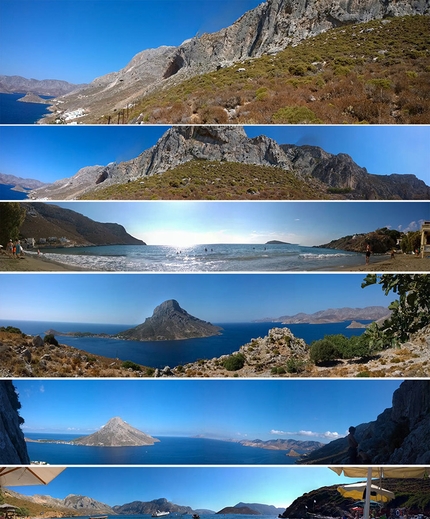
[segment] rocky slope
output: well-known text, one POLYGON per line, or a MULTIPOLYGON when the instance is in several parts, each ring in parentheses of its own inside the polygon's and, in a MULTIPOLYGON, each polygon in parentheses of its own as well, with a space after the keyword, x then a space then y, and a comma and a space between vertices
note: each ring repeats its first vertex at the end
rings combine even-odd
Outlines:
POLYGON ((123 226, 115 223, 104 223, 96 222, 72 210, 53 205, 40 203, 25 203, 26 215, 20 231, 23 238, 35 238, 38 247, 42 247, 44 243, 38 243, 42 239, 46 240, 45 245, 54 246, 69 246, 78 245, 82 246, 95 245, 146 245, 143 241, 135 238, 127 233, 123 226), (60 242, 59 238, 66 238, 67 242, 60 242), (49 240, 50 237, 57 237, 56 241, 49 240))
POLYGON ((36 179, 26 179, 12 175, 9 175, 0 173, 0 184, 8 185, 12 185, 21 190, 32 189, 36 189, 41 187, 46 184, 36 179))
POLYGON ((369 306, 371 307, 359 308, 346 308, 329 309, 316 312, 312 314, 300 313, 290 316, 282 316, 275 318, 268 318, 255 321, 257 322, 280 322, 283 324, 317 324, 342 322, 350 320, 371 320, 375 321, 386 317, 391 313, 388 309, 381 306, 369 306))
POLYGON ((397 239, 392 237, 385 230, 379 229, 378 230, 362 234, 351 235, 339 238, 328 243, 320 245, 319 247, 363 253, 366 249, 367 244, 369 244, 373 253, 383 254, 397 248, 397 239))
POLYGON ((247 506, 237 506, 233 507, 226 507, 217 512, 218 515, 260 515, 260 513, 253 509, 247 506))
MULTIPOLYGON (((393 395, 393 405, 378 416, 375 421, 357 426, 355 436, 359 444, 359 450, 363 450, 370 458, 373 464, 420 464, 424 465, 430 463, 430 382, 426 380, 406 380, 393 395)), ((340 464, 349 463, 347 439, 343 438, 334 441, 304 457, 303 462, 307 464, 340 464)))
MULTIPOLYGON (((24 438, 21 426, 24 421, 19 415, 20 404, 14 387, 11 381, 0 380, 0 463, 7 465, 24 465, 30 463, 24 438)), ((0 343, 0 354, 5 346, 0 343)))
POLYGON ((156 88, 161 88, 165 85, 178 83, 182 80, 220 67, 224 67, 245 59, 276 53, 290 45, 294 45, 302 40, 335 27, 393 16, 416 14, 423 14, 429 11, 429 4, 424 0, 398 0, 394 2, 386 2, 382 0, 364 0, 360 2, 340 0, 268 0, 246 13, 230 26, 216 33, 203 35, 186 41, 178 47, 163 47, 143 51, 135 56, 128 65, 121 70, 98 78, 80 92, 83 98, 79 98, 76 94, 70 94, 61 98, 62 103, 54 108, 66 111, 82 108, 99 117, 107 111, 120 110, 156 88))
POLYGON ((73 440, 71 443, 79 445, 108 447, 135 446, 139 446, 152 445, 160 440, 154 438, 131 426, 125 422, 119 417, 114 417, 107 422, 100 430, 90 435, 73 440))
POLYGON ((193 510, 188 506, 177 505, 164 498, 156 499, 149 502, 136 501, 122 505, 117 505, 112 508, 118 515, 129 515, 152 514, 158 511, 189 515, 193 513, 193 510))
POLYGON ((203 337, 207 337, 220 334, 221 328, 205 321, 203 321, 189 314, 174 300, 169 300, 164 302, 155 308, 152 317, 146 319, 145 322, 133 328, 120 333, 118 337, 125 339, 142 341, 167 340, 176 340, 203 337))
POLYGON ((12 76, 0 75, 0 93, 30 93, 49 96, 60 96, 77 90, 85 86, 84 84, 79 85, 66 82, 67 81, 49 79, 43 80, 29 79, 19 76, 12 76))
POLYGON ((270 515, 275 516, 283 512, 283 508, 278 508, 272 505, 269 505, 257 503, 246 503, 240 502, 234 506, 236 507, 234 508, 240 508, 245 506, 260 513, 262 515, 270 515))
POLYGON ((280 145, 275 141, 263 135, 253 138, 248 138, 243 128, 238 126, 177 126, 169 129, 154 146, 146 150, 136 158, 122 163, 111 163, 106 166, 90 166, 83 168, 73 177, 60 180, 29 193, 30 199, 73 199, 105 187, 122 184, 165 172, 185 163, 196 160, 238 163, 275 167, 292 173, 300 180, 316 183, 328 192, 334 189, 342 192, 340 198, 363 199, 430 199, 430 187, 412 175, 370 175, 365 168, 360 167, 346 154, 333 155, 317 147, 309 146, 280 145))
POLYGON ((290 439, 280 439, 264 441, 258 439, 254 440, 242 440, 237 442, 244 446, 272 450, 278 450, 287 451, 285 455, 292 456, 298 456, 301 454, 309 453, 324 446, 323 443, 315 441, 302 441, 290 439))

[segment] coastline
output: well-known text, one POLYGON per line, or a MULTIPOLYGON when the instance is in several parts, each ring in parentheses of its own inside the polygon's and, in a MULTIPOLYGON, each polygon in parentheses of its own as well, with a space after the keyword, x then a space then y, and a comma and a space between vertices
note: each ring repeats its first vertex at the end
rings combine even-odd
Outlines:
POLYGON ((356 272, 425 272, 423 273, 430 272, 430 257, 421 258, 415 255, 401 254, 396 254, 393 260, 389 255, 384 255, 382 259, 375 260, 375 256, 371 256, 369 264, 365 265, 365 259, 364 254, 362 264, 350 267, 345 267, 338 269, 339 271, 356 272))
POLYGON ((0 255, 0 272, 41 272, 64 271, 90 271, 87 269, 77 267, 48 259, 42 254, 40 256, 25 254, 25 256, 18 259, 13 258, 5 253, 0 255))

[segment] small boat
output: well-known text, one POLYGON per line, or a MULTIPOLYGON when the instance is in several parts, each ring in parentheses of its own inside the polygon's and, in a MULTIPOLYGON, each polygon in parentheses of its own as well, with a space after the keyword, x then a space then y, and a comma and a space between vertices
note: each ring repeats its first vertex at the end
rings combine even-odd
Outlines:
POLYGON ((192 517, 192 519, 200 519, 200 518, 199 514, 195 513, 194 513, 192 517))
POLYGON ((169 515, 171 513, 167 511, 160 511, 158 510, 152 514, 152 517, 164 517, 169 515))
POLYGON ((102 515, 104 516, 89 517, 89 519, 108 519, 108 515, 102 515))

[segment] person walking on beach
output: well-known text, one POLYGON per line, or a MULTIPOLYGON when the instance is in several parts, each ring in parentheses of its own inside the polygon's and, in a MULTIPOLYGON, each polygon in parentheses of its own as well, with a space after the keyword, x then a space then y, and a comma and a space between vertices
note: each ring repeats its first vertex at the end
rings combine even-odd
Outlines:
POLYGON ((350 426, 352 427, 349 427, 349 434, 347 435, 348 445, 349 463, 352 464, 356 464, 358 460, 358 443, 354 436, 356 429, 354 426, 350 426))
POLYGON ((368 265, 370 261, 371 250, 370 245, 371 244, 367 244, 366 248, 365 259, 366 257, 365 261, 366 265, 368 265))

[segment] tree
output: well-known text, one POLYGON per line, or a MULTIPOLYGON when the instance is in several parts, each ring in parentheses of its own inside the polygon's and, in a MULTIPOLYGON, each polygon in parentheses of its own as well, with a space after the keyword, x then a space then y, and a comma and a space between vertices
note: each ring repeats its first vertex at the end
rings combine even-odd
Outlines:
POLYGON ((381 349, 398 345, 407 341, 412 334, 420 330, 430 323, 430 276, 422 274, 386 274, 380 275, 368 274, 362 284, 363 288, 370 285, 379 284, 386 295, 392 292, 399 295, 399 299, 390 303, 389 308, 392 312, 391 316, 379 326, 374 323, 366 332, 373 343, 373 347, 381 349))
POLYGON ((26 212, 24 206, 23 208, 19 202, 4 202, 0 204, 0 219, 1 223, 0 230, 0 244, 6 245, 10 239, 15 240, 19 239, 19 233, 21 226, 24 221, 26 212))

